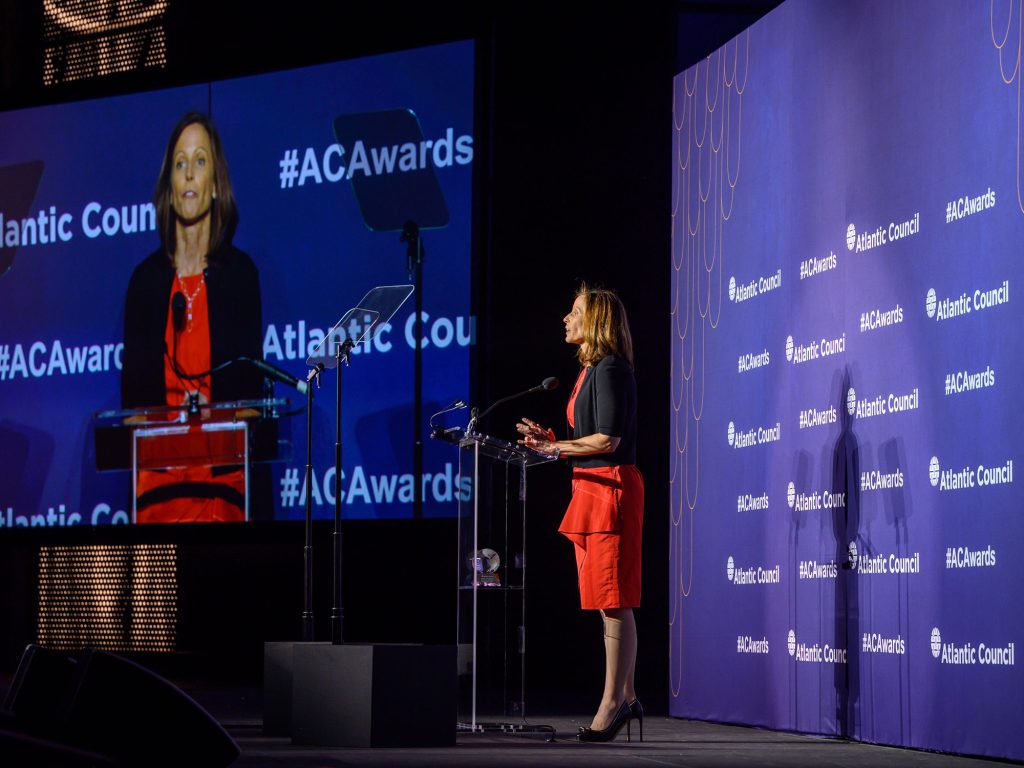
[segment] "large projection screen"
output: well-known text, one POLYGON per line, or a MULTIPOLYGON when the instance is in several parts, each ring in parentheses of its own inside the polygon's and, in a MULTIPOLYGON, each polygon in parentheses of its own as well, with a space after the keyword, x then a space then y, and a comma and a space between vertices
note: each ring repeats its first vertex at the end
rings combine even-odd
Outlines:
MULTIPOLYGON (((263 358, 294 376, 305 378, 307 357, 329 328, 373 286, 411 283, 400 232, 370 230, 353 189, 360 182, 387 177, 398 181, 427 166, 435 172, 448 214, 447 227, 424 230, 423 412, 425 416, 468 394, 470 348, 476 337, 470 302, 471 199, 473 156, 473 43, 460 42, 306 68, 174 89, 0 113, 0 528, 116 524, 131 519, 131 472, 97 472, 93 444, 93 414, 120 407, 125 295, 132 270, 159 246, 151 204, 167 138, 178 119, 191 109, 212 115, 222 137, 240 217, 234 244, 252 258, 260 277, 263 358), (372 130, 344 142, 334 134, 337 118, 384 111, 415 115, 423 135, 416 143, 396 143, 391 133, 372 130)), ((345 518, 405 518, 413 515, 413 300, 409 300, 375 340, 357 345, 344 372, 342 513, 345 518)), ((281 420, 279 460, 263 470, 257 519, 293 520, 305 516, 305 398, 281 383, 274 392, 300 413, 281 420)), ((314 405, 313 516, 334 515, 335 374, 328 370, 314 405)), ((423 515, 455 515, 459 479, 452 449, 426 440, 423 515)))
POLYGON ((1024 675, 1015 655, 1024 627, 1018 603, 1024 584, 1020 437, 1024 416, 1015 403, 1022 367, 1021 252, 1024 245, 1020 1, 789 1, 674 81, 673 123, 670 681, 671 714, 956 752, 1024 759, 1024 675))

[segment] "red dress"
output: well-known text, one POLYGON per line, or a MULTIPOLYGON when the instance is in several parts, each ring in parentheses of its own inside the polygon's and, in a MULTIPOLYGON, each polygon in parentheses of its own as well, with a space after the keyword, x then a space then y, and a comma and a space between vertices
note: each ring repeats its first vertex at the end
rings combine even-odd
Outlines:
MULTIPOLYGON (((641 556, 644 489, 642 476, 634 464, 608 467, 574 468, 572 478, 572 498, 558 531, 574 542, 578 574, 581 605, 582 609, 639 608, 641 592, 641 556)), ((567 415, 570 426, 575 426, 574 409, 576 398, 586 372, 584 367, 578 378, 567 407, 567 415)))
MULTIPOLYGON (((164 489, 168 498, 138 507, 136 518, 137 523, 167 523, 245 521, 244 508, 226 498, 241 499, 244 505, 245 481, 243 470, 236 470, 216 475, 206 466, 156 471, 140 471, 136 491, 140 502, 146 493, 164 489), (221 495, 187 496, 187 488, 211 488, 218 485, 222 487, 221 495)), ((211 350, 208 304, 203 274, 193 276, 176 279, 175 289, 181 288, 189 296, 194 297, 186 315, 185 327, 178 335, 176 348, 172 313, 169 299, 165 337, 166 348, 169 354, 164 356, 164 373, 167 404, 176 406, 185 402, 187 392, 198 390, 209 402, 211 392, 209 375, 196 380, 181 379, 172 367, 169 355, 175 354, 179 370, 188 374, 210 370, 211 350)))

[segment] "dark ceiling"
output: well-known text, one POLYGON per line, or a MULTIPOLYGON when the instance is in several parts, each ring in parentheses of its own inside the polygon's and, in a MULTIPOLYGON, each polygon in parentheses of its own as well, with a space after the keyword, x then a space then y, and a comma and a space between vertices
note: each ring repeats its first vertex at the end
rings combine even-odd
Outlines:
POLYGON ((605 39, 587 33, 602 26, 602 19, 622 18, 625 29, 637 28, 637 21, 649 20, 652 36, 674 28, 672 74, 702 58, 780 3, 776 0, 677 0, 567 8, 552 4, 500 2, 470 5, 452 2, 414 3, 381 1, 370 4, 293 2, 267 5, 239 0, 212 3, 195 0, 170 0, 166 18, 169 60, 166 70, 108 76, 71 85, 42 87, 42 3, 15 2, 0 4, 0 108, 11 108, 238 76, 468 38, 484 41, 500 39, 503 26, 517 29, 516 43, 529 46, 533 37, 547 37, 550 31, 565 32, 559 44, 564 58, 577 57, 581 62, 616 53, 619 46, 609 48, 605 39))

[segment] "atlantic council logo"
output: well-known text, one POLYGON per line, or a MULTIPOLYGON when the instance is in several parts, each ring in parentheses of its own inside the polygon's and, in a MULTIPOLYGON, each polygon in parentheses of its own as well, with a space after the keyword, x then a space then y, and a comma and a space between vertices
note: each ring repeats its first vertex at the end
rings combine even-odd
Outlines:
POLYGON ((848 552, 850 568, 856 569, 858 561, 858 549, 855 541, 849 543, 848 552))
POLYGON ((966 466, 958 470, 952 468, 940 469, 938 458, 933 456, 929 465, 929 478, 933 487, 938 487, 940 491, 974 490, 978 488, 1013 483, 1013 459, 1009 459, 1001 466, 986 466, 980 463, 976 467, 966 466))
POLYGON ((933 288, 928 290, 926 297, 926 311, 929 318, 930 319, 934 318, 937 306, 937 296, 935 291, 933 288))
POLYGON ((850 387, 847 394, 847 408, 849 415, 853 415, 856 411, 857 400, 856 396, 856 392, 854 388, 850 387))
POLYGON ((730 421, 728 425, 727 432, 727 436, 729 446, 734 446, 735 434, 735 428, 734 423, 730 421))
POLYGON ((848 250, 853 251, 856 244, 856 229, 853 223, 849 223, 846 234, 846 241, 848 250))
POLYGON ((727 576, 729 581, 733 581, 735 570, 735 565, 733 557, 729 556, 727 560, 727 576))
POLYGON ((787 361, 792 362, 794 351, 794 341, 791 335, 787 337, 785 349, 787 361))
POLYGON ((976 665, 1003 667, 1016 667, 1015 642, 1009 642, 1004 645, 994 646, 981 642, 972 641, 957 643, 944 642, 938 627, 933 627, 931 634, 930 643, 933 657, 942 664, 971 666, 976 665))
POLYGON ((735 276, 729 278, 728 293, 730 301, 734 301, 736 293, 736 285, 735 276))
POLYGON ((789 482, 787 490, 787 498, 788 506, 792 509, 794 506, 796 496, 795 485, 793 482, 789 482))
POLYGON ((796 652, 796 647, 797 647, 795 631, 791 629, 788 633, 787 640, 787 645, 788 651, 790 656, 794 656, 796 652))

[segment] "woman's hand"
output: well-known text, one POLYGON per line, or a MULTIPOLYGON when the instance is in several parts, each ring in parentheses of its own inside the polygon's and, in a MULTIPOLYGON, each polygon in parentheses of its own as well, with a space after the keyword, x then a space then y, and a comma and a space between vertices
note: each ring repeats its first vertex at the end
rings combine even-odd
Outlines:
POLYGON ((538 452, 559 457, 560 452, 556 442, 548 440, 544 437, 536 437, 528 435, 524 438, 519 440, 518 443, 538 452))
POLYGON ((518 440, 518 444, 527 446, 533 450, 543 453, 554 455, 558 455, 558 449, 555 444, 556 440, 553 431, 545 428, 530 419, 524 418, 516 425, 517 431, 525 437, 518 440))
MULTIPOLYGON (((550 442, 554 442, 556 438, 554 432, 550 429, 544 428, 536 422, 524 417, 516 426, 517 431, 526 437, 550 442)), ((524 444, 524 440, 519 440, 520 444, 524 444)))

